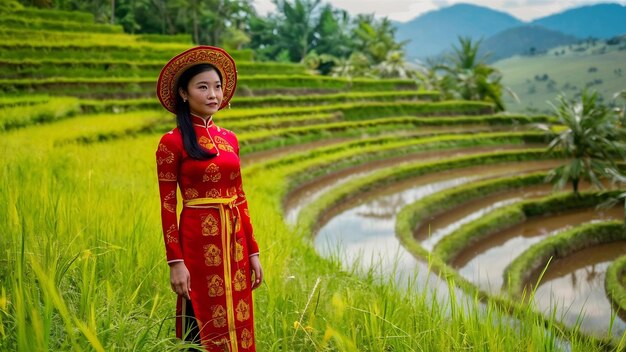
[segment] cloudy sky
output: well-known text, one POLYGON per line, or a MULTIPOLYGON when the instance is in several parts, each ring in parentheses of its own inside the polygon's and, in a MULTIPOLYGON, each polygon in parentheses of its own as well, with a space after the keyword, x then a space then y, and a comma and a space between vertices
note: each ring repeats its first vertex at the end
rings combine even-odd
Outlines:
MULTIPOLYGON (((487 7, 508 13, 522 20, 526 21, 563 11, 570 8, 599 3, 611 2, 626 5, 626 0, 518 0, 402 0, 323 0, 324 3, 331 3, 334 7, 347 10, 352 15, 360 13, 373 13, 378 17, 387 17, 393 20, 404 22, 408 21, 425 12, 459 3, 469 3, 487 7)), ((276 9, 271 0, 252 0, 259 14, 265 14, 276 9)))

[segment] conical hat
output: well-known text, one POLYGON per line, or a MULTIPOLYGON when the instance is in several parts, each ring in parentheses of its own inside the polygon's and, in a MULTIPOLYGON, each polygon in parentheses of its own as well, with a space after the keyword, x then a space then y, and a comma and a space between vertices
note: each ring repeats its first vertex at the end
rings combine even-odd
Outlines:
POLYGON ((224 50, 218 47, 206 46, 197 46, 183 52, 172 58, 162 69, 157 84, 157 95, 162 105, 170 112, 175 113, 175 106, 177 95, 176 87, 178 79, 185 70, 195 65, 205 63, 211 64, 219 70, 222 78, 223 100, 219 109, 226 107, 234 94, 236 88, 237 78, 237 73, 235 63, 232 57, 224 50))

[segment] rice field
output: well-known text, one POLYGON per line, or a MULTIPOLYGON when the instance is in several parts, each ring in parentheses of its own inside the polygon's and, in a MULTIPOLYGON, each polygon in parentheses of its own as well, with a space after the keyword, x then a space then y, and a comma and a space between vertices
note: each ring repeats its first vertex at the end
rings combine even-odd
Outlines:
MULTIPOLYGON (((550 116, 494 115, 489 105, 468 102, 442 101, 408 81, 376 81, 346 82, 309 75, 299 67, 283 74, 242 74, 242 82, 252 82, 235 97, 232 109, 217 113, 215 123, 234 130, 242 144, 243 159, 249 160, 242 173, 266 280, 254 294, 256 341, 258 351, 437 351, 460 350, 528 351, 614 351, 626 349, 626 336, 593 336, 560 321, 559 313, 541 314, 530 304, 518 305, 508 296, 487 297, 442 264, 440 258, 422 259, 444 285, 437 287, 421 284, 418 271, 398 282, 391 268, 373 265, 369 268, 344 265, 341 252, 322 257, 313 246, 315 225, 321 213, 333 214, 333 207, 376 184, 393 183, 412 174, 494 163, 499 159, 513 162, 542 158, 544 137, 531 129, 532 123, 550 121, 550 116), (367 163, 430 151, 480 146, 493 147, 515 144, 522 151, 484 154, 417 165, 396 166, 346 184, 319 197, 296 227, 286 221, 285 200, 294 189, 319 177, 367 163), (302 94, 301 88, 329 90, 302 94), (254 161, 262 153, 263 161, 254 161)), ((189 347, 174 337, 174 296, 169 287, 169 269, 165 262, 154 155, 161 134, 175 126, 174 118, 149 101, 156 78, 146 76, 157 62, 163 62, 189 43, 155 43, 153 52, 133 43, 131 55, 111 49, 110 56, 96 60, 124 60, 131 74, 136 66, 139 78, 127 80, 134 94, 126 94, 125 86, 103 78, 101 64, 79 63, 91 53, 100 52, 108 36, 139 44, 143 39, 97 27, 74 47, 53 41, 45 46, 37 36, 31 45, 19 45, 6 40, 9 30, 0 22, 4 56, 0 54, 0 73, 4 67, 1 60, 37 60, 43 49, 76 52, 71 65, 47 61, 37 69, 47 89, 34 78, 0 77, 0 118, 0 215, 0 351, 177 351, 189 347), (82 74, 58 76, 75 65, 82 74), (81 82, 77 86, 55 85, 60 82, 81 82)), ((243 52, 237 62, 259 73, 249 53, 243 52)), ((70 18, 48 11, 57 21, 72 22, 70 18)), ((61 34, 79 35, 66 23, 61 34)), ((76 16, 76 23, 89 20, 88 16, 76 16)), ((31 26, 23 31, 44 31, 31 26)))

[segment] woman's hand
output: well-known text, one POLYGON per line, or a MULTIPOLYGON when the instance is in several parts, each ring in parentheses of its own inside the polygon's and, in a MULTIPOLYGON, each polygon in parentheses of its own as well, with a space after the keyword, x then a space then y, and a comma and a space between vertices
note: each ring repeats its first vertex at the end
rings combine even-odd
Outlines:
POLYGON ((252 287, 251 289, 253 290, 260 286, 262 282, 263 278, 263 272, 259 257, 259 255, 254 255, 249 258, 250 262, 251 270, 251 274, 253 274, 251 278, 253 280, 252 283, 252 287))
POLYGON ((178 262, 170 263, 170 279, 172 290, 177 294, 184 297, 188 300, 190 300, 189 292, 191 291, 190 282, 190 274, 183 261, 178 262))

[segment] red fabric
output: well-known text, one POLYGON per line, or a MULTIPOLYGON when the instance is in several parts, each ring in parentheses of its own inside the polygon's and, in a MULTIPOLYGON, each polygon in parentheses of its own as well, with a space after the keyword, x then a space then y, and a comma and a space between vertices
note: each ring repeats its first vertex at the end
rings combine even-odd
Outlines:
MULTIPOLYGON (((200 331, 203 344, 208 351, 223 351, 226 343, 230 351, 255 351, 253 317, 249 255, 259 252, 258 244, 254 238, 247 203, 242 185, 238 142, 234 133, 216 126, 210 119, 206 124, 201 118, 192 116, 195 132, 200 145, 216 156, 207 160, 195 160, 185 152, 180 131, 177 127, 163 136, 156 152, 157 169, 161 202, 162 222, 167 261, 183 260, 190 273, 191 281, 191 299, 200 331), (237 196, 233 207, 224 206, 221 213, 217 207, 183 207, 180 217, 180 227, 177 223, 176 206, 176 194, 178 184, 184 201, 200 198, 226 198, 237 196)), ((181 337, 181 319, 177 318, 177 336, 181 337)), ((180 297, 177 306, 177 317, 182 312, 180 297)))

